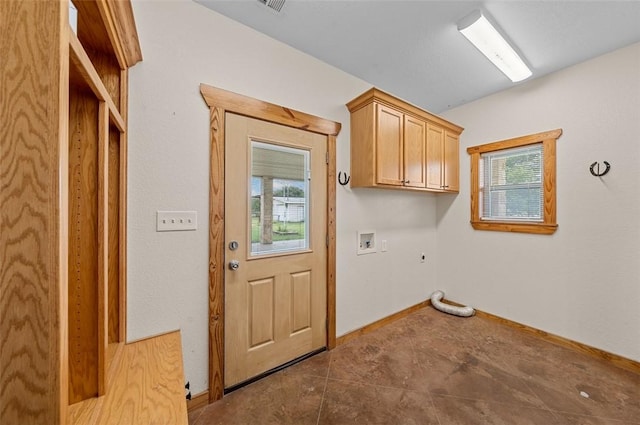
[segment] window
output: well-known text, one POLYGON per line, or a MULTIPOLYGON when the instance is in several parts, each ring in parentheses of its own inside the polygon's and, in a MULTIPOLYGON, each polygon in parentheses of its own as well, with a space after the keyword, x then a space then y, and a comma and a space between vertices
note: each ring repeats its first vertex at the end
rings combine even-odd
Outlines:
POLYGON ((556 217, 556 164, 555 143, 562 133, 561 129, 550 131, 468 148, 467 152, 471 155, 471 223, 474 229, 545 234, 553 234, 557 228, 556 217))
POLYGON ((310 170, 310 151, 252 140, 251 145, 251 180, 249 226, 251 237, 251 256, 294 251, 304 251, 309 249, 309 216, 310 194, 309 186, 310 170))

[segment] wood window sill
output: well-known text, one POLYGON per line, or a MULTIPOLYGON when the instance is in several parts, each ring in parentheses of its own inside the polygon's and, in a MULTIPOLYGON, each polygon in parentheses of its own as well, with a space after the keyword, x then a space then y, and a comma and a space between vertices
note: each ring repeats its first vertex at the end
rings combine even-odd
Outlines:
POLYGON ((485 221, 471 221, 472 227, 477 230, 482 230, 523 233, 540 234, 549 235, 555 233, 558 227, 558 224, 536 223, 504 222, 499 222, 493 221, 489 222, 485 221))

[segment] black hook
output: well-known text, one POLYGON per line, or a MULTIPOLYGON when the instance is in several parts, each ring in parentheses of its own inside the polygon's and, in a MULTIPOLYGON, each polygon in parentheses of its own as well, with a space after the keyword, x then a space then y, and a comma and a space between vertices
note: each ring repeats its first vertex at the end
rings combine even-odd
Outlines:
POLYGON ((347 173, 339 172, 338 177, 338 181, 340 185, 344 186, 348 184, 350 180, 350 176, 347 175, 347 173), (342 177, 343 173, 344 175, 344 180, 342 177))
POLYGON ((599 162, 595 161, 597 162, 592 163, 590 167, 590 171, 593 176, 595 176, 600 177, 605 175, 609 172, 611 167, 609 163, 607 161, 603 161, 606 168, 603 172, 600 172, 600 166, 599 162), (594 171, 594 167, 596 167, 598 171, 594 171))

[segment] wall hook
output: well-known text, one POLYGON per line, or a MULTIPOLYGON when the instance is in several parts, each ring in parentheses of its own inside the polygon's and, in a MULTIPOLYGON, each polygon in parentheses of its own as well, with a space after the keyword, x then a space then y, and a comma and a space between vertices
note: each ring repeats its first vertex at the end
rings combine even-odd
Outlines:
POLYGON ((595 176, 600 177, 605 175, 609 172, 611 167, 609 162, 605 161, 603 161, 605 167, 604 171, 600 172, 600 163, 596 161, 596 162, 592 163, 590 167, 590 171, 593 176, 595 176))
POLYGON ((347 175, 347 173, 339 172, 338 175, 338 181, 340 185, 344 186, 348 184, 350 180, 350 176, 347 175), (343 177, 344 174, 344 179, 343 177))

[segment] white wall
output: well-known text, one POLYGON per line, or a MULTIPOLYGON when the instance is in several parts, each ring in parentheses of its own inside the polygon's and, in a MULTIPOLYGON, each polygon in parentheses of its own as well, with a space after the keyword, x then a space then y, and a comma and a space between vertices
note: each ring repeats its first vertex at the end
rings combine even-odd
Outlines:
POLYGON ((438 200, 437 234, 438 254, 438 280, 449 298, 475 306, 482 310, 636 360, 640 359, 640 204, 640 43, 449 111, 442 116, 465 127, 461 142, 461 195, 454 200, 438 200), (465 151, 467 147, 562 127, 564 133, 557 143, 557 216, 559 230, 552 236, 525 235, 473 230, 469 223, 469 157, 465 151), (590 163, 607 160, 612 166, 610 173, 600 179, 589 174, 590 163))
MULTIPOLYGON (((205 83, 343 123, 342 131, 338 139, 337 170, 349 171, 349 116, 345 103, 368 89, 370 85, 188 0, 155 2, 134 0, 133 5, 144 61, 130 70, 129 179, 128 217, 128 340, 135 339, 178 328, 182 331, 186 379, 190 380, 193 395, 207 389, 208 361, 208 235, 209 117, 207 108, 199 93, 199 83, 205 83), (199 229, 194 232, 155 233, 155 214, 156 210, 194 210, 198 212, 199 229)), ((337 330, 340 335, 422 301, 435 289, 436 196, 376 190, 353 190, 337 186, 337 330), (389 252, 356 256, 356 231, 376 228, 379 238, 388 240, 389 252), (418 262, 421 251, 427 254, 427 263, 418 262)))

